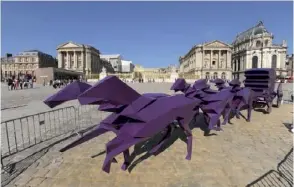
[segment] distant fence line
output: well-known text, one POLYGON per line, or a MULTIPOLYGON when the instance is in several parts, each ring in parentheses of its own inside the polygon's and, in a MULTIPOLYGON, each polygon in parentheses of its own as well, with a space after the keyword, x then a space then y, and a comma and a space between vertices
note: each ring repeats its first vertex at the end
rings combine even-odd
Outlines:
POLYGON ((77 133, 82 130, 90 127, 98 123, 102 118, 103 113, 97 110, 97 106, 83 106, 77 107, 71 106, 69 107, 61 108, 49 111, 22 117, 1 122, 1 155, 2 159, 4 158, 22 151, 41 143, 57 137, 68 133, 72 134, 77 133))

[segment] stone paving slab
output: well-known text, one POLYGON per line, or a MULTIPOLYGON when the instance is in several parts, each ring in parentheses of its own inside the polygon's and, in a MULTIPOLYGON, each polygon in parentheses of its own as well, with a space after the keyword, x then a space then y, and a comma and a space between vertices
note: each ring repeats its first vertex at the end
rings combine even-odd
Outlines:
MULTIPOLYGON (((21 186, 25 187, 34 186, 43 187, 47 186, 54 187, 89 187, 93 186, 106 187, 136 187, 140 186, 165 187, 178 187, 182 186, 191 187, 236 187, 245 186, 264 174, 270 170, 275 170, 280 162, 293 146, 293 136, 284 125, 284 123, 292 123, 292 105, 288 105, 284 104, 280 109, 274 108, 270 115, 266 115, 260 112, 253 112, 252 117, 252 122, 248 123, 243 119, 233 119, 231 124, 226 125, 223 132, 216 132, 216 136, 204 137, 202 131, 197 128, 193 129, 193 153, 191 161, 185 160, 186 150, 186 145, 177 137, 181 136, 181 131, 174 132, 170 145, 160 154, 156 156, 145 156, 144 150, 135 149, 138 154, 130 167, 131 171, 122 171, 120 167, 123 161, 122 155, 117 156, 118 164, 112 164, 111 173, 107 174, 101 170, 105 154, 92 158, 90 156, 103 152, 107 141, 112 139, 114 135, 110 133, 104 135, 87 142, 80 146, 63 153, 57 151, 66 144, 65 143, 56 146, 39 160, 38 163, 30 167, 18 177, 11 182, 9 186, 21 186)), ((197 123, 200 123, 202 119, 197 119, 197 123)), ((133 152, 133 148, 129 151, 133 152)))

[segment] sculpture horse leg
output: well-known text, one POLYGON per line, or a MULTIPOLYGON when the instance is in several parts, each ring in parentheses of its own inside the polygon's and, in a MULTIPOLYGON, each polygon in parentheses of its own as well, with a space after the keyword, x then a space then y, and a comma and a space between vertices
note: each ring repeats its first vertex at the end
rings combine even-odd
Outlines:
POLYGON ((220 131, 222 130, 219 124, 219 119, 220 115, 218 114, 212 114, 210 115, 208 114, 210 118, 209 124, 208 128, 211 130, 212 129, 219 131, 220 131), (217 127, 214 126, 217 125, 217 127))
POLYGON ((125 171, 128 167, 129 166, 131 161, 130 162, 130 158, 129 149, 128 149, 124 151, 123 152, 124 158, 124 162, 122 166, 121 165, 121 169, 125 171))
POLYGON ((167 128, 167 130, 165 132, 163 137, 158 144, 149 151, 149 153, 156 155, 156 153, 161 147, 168 139, 171 135, 172 133, 173 128, 172 127, 170 124, 167 128))
POLYGON ((210 132, 209 126, 210 118, 207 113, 203 112, 204 118, 204 122, 206 123, 207 127, 204 131, 204 136, 208 136, 210 132))
POLYGON ((192 144, 193 138, 191 130, 189 126, 189 121, 188 121, 184 119, 180 119, 182 120, 179 120, 179 124, 180 126, 184 131, 187 136, 187 153, 186 158, 187 160, 191 160, 192 152, 192 144))
POLYGON ((223 116, 224 120, 222 124, 222 125, 226 125, 229 121, 230 120, 230 116, 232 109, 231 105, 230 108, 226 108, 224 111, 224 112, 223 116))
MULTIPOLYGON (((128 136, 130 135, 123 134, 119 134, 121 135, 114 138, 114 139, 107 143, 106 148, 106 157, 103 165, 102 170, 108 173, 110 172, 110 170, 111 164, 115 157, 116 156, 122 152, 126 152, 129 148, 130 147, 149 138, 135 138, 128 136)), ((127 160, 126 162, 126 159, 124 164, 129 161, 127 160)), ((127 169, 127 168, 128 167, 124 168, 127 169)), ((123 166, 122 167, 123 169, 123 166)))
POLYGON ((233 104, 233 100, 230 100, 227 104, 222 114, 223 114, 223 118, 224 120, 222 124, 220 125, 225 125, 229 122, 230 118, 230 116, 233 106, 234 108, 233 104))

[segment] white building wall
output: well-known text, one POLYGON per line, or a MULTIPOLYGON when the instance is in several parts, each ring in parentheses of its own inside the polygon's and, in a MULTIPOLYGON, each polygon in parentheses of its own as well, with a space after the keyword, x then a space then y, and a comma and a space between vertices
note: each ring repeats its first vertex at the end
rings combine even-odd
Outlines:
POLYGON ((132 68, 133 70, 132 65, 132 61, 122 60, 121 59, 122 68, 122 72, 132 72, 132 68))

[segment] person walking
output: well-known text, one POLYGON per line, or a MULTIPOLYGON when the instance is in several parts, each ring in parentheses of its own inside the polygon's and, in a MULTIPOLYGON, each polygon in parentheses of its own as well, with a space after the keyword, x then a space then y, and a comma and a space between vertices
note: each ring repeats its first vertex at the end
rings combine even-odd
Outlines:
POLYGON ((23 81, 24 80, 20 79, 19 84, 20 88, 23 89, 23 81))

